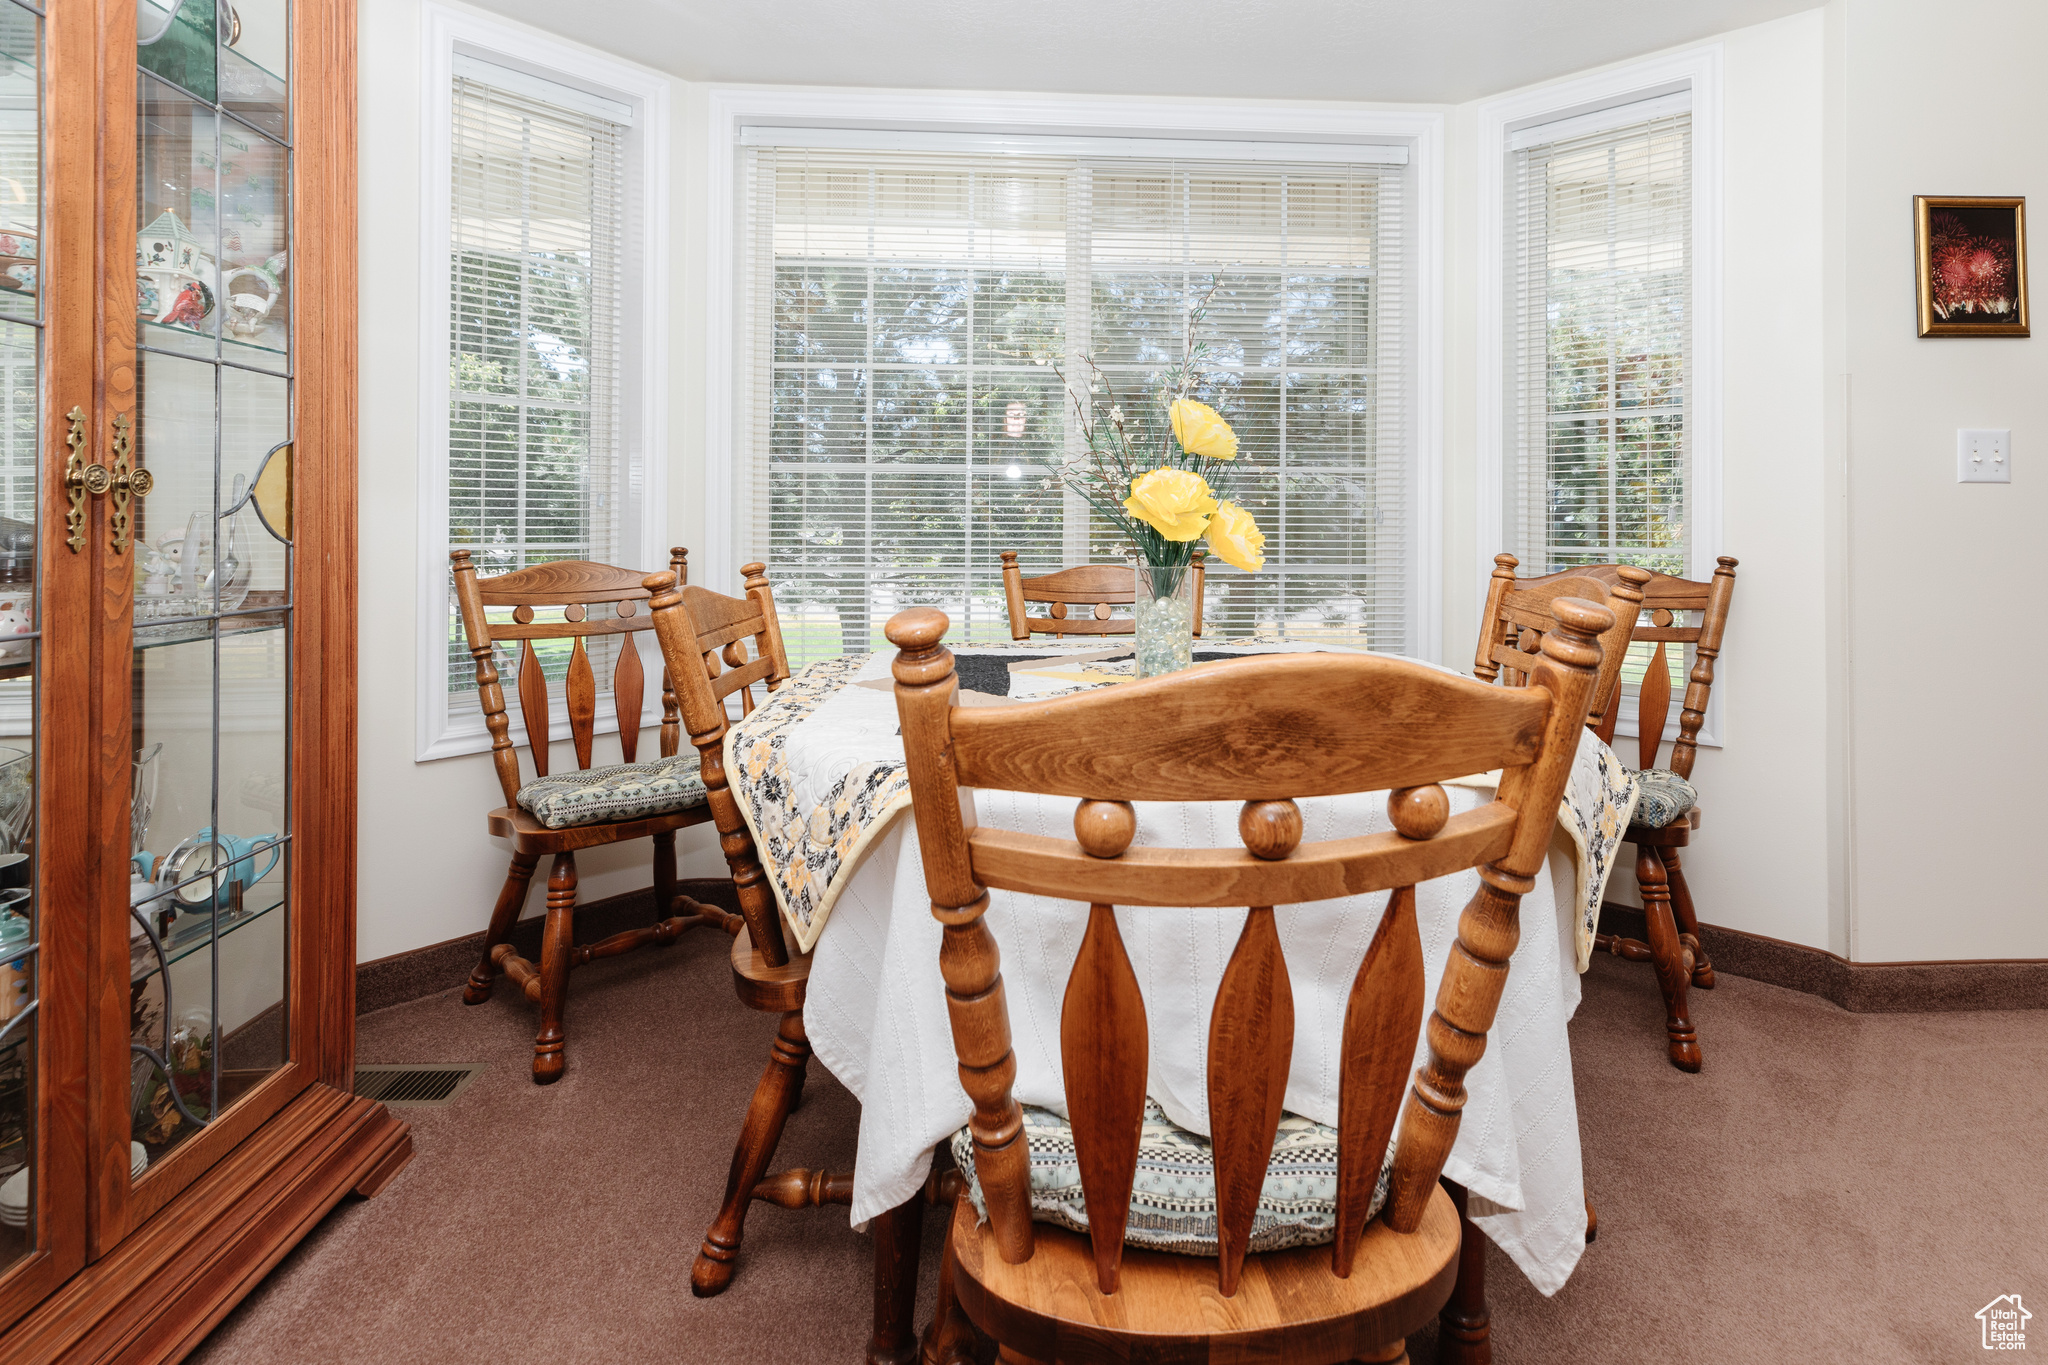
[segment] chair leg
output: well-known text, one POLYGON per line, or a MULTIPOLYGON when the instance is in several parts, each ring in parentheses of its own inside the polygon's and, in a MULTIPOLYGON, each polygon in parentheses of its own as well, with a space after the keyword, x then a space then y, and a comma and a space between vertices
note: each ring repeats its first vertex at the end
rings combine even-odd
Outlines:
POLYGON ((934 1316, 922 1338, 919 1356, 920 1365, 970 1365, 974 1359, 976 1343, 974 1330, 958 1302, 954 1287, 953 1224, 949 1221, 945 1244, 942 1253, 934 1316))
POLYGON ((1457 1278, 1450 1298, 1440 1313, 1436 1365, 1491 1365, 1490 1319, 1485 1296, 1485 1236, 1468 1218, 1468 1193, 1464 1186, 1445 1179, 1444 1186, 1451 1195, 1459 1216, 1461 1238, 1457 1278))
POLYGON ((1679 851, 1675 848, 1663 848, 1660 852, 1670 887, 1673 911, 1682 942, 1692 950, 1694 961, 1690 982, 1696 988, 1710 990, 1715 986, 1714 968, 1700 943, 1699 928, 1688 886, 1682 871, 1679 851))
POLYGON ((1636 873, 1643 902, 1650 950, 1666 1008, 1667 1051, 1673 1065, 1687 1072, 1699 1072, 1703 1063, 1695 1027, 1690 1019, 1687 993, 1692 965, 1684 944, 1680 941, 1671 908, 1671 897, 1659 849, 1640 845, 1636 873))
POLYGON ((776 1149, 811 1052, 800 1009, 783 1013, 769 1060, 750 1103, 732 1161, 723 1205, 707 1233, 691 1274, 692 1293, 698 1297, 709 1297, 724 1291, 733 1278, 744 1222, 755 1189, 776 1149))
POLYGON ((1361 1355, 1355 1358, 1355 1365, 1409 1365, 1410 1360, 1405 1341, 1397 1340, 1373 1351, 1361 1355))
POLYGON ((925 1201, 921 1191, 899 1206, 884 1212, 873 1221, 874 1251, 874 1326, 866 1356, 867 1365, 915 1365, 918 1349, 914 1320, 925 1201))
POLYGON ((476 1005, 490 999, 498 969, 491 951, 501 943, 508 941, 525 901, 538 861, 538 853, 517 852, 513 856, 505 882, 493 911, 480 961, 471 974, 463 995, 464 1004, 476 1005))
POLYGON ((555 854, 548 883, 547 914, 543 932, 540 981, 541 1028, 536 1037, 532 1071, 536 1084, 548 1084, 558 1080, 565 1070, 564 1007, 571 962, 574 911, 578 880, 573 852, 555 854))
POLYGON ((653 846, 653 885, 657 909, 656 920, 664 920, 677 914, 677 866, 675 849, 676 837, 674 830, 658 832, 651 837, 653 846))

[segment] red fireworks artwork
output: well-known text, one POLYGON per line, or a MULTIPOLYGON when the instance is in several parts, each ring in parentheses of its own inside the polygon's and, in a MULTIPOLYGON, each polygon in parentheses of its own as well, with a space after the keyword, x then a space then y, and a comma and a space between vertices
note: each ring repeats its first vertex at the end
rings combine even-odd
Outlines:
POLYGON ((2016 313, 2017 265, 2013 242, 1975 232, 1955 213, 1937 212, 1931 213, 1928 263, 1932 309, 1944 321, 1967 314, 1985 314, 2002 319, 2016 313))

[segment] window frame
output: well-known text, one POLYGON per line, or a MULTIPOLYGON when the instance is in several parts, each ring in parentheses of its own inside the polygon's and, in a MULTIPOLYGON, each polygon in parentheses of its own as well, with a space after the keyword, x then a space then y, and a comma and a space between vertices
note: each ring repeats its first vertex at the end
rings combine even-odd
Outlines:
POLYGON ((1207 102, 1017 95, 729 87, 710 93, 706 163, 709 172, 708 257, 712 279, 729 282, 707 298, 707 385, 704 549, 696 579, 722 592, 738 590, 738 420, 745 372, 738 359, 745 281, 741 276, 745 202, 741 140, 747 126, 853 129, 887 135, 956 132, 1298 144, 1304 142, 1406 144, 1413 181, 1409 251, 1413 302, 1410 488, 1413 572, 1407 601, 1413 656, 1442 660, 1442 262, 1444 117, 1443 113, 1323 108, 1249 101, 1207 102))
MULTIPOLYGON (((447 354, 452 313, 448 272, 452 235, 453 79, 457 52, 630 106, 634 112, 625 147, 625 239, 621 319, 618 489, 620 558, 656 570, 668 565, 667 511, 669 323, 670 77, 555 36, 463 9, 425 4, 420 94, 420 377, 418 393, 418 545, 416 762, 483 752, 492 744, 479 710, 459 714, 450 704, 448 651, 445 636, 450 579, 447 354)), ((566 698, 551 695, 550 733, 567 735, 566 698)), ((598 733, 617 731, 609 705, 599 707, 598 733)), ((645 703, 644 720, 658 716, 659 694, 655 688, 645 703)))
MULTIPOLYGON (((1723 148, 1722 45, 1714 43, 1544 86, 1484 103, 1479 110, 1477 451, 1473 601, 1474 619, 1483 606, 1494 555, 1506 544, 1504 481, 1513 364, 1512 289, 1509 231, 1510 136, 1522 130, 1686 90, 1690 94, 1692 143, 1692 353, 1685 414, 1691 451, 1689 578, 1707 580, 1723 550, 1723 148)), ((1698 742, 1709 747, 1723 746, 1722 686, 1716 686, 1698 742)), ((1629 691, 1621 700, 1616 735, 1637 735, 1636 697, 1629 691)), ((1666 723, 1666 740, 1677 737, 1676 710, 1666 723)))

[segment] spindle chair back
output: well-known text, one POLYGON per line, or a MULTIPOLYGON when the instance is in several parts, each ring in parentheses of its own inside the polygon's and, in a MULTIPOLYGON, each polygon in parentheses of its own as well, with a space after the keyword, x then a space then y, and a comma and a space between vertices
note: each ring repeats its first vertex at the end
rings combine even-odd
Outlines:
MULTIPOLYGON (((523 781, 496 657, 499 647, 516 648, 515 687, 535 778, 549 776, 551 733, 549 686, 536 641, 572 640, 562 684, 570 736, 579 771, 593 768, 598 688, 586 641, 622 635, 610 679, 623 763, 637 761, 645 688, 644 667, 633 636, 653 626, 642 572, 581 560, 552 561, 480 579, 470 549, 456 549, 451 555, 457 603, 472 657, 497 774, 508 807, 514 803, 523 781)), ((674 756, 680 743, 675 697, 666 687, 659 741, 661 757, 674 756)), ((683 572, 687 557, 679 549, 672 555, 672 571, 683 572)))
MULTIPOLYGON (((1114 616, 1113 607, 1133 605, 1135 601, 1135 571, 1127 564, 1092 564, 1066 568, 1043 576, 1024 577, 1015 551, 1000 552, 1010 628, 1014 640, 1027 640, 1034 634, 1081 634, 1114 635, 1135 633, 1135 616, 1114 616), (1046 615, 1028 615, 1028 604, 1050 604, 1046 615), (1074 605, 1088 607, 1085 615, 1069 615, 1074 605)), ((1196 551, 1192 560, 1193 586, 1193 635, 1201 637, 1206 551, 1196 551)))
POLYGON ((901 612, 887 624, 914 811, 934 916, 945 926, 941 956, 961 1082, 974 1105, 969 1127, 994 1250, 1013 1266, 1034 1256, 1028 1164, 995 941, 984 919, 990 888, 1089 903, 1089 919, 1063 1002, 1061 1057, 1099 1293, 1116 1293, 1146 1096, 1147 1013, 1112 907, 1250 907, 1215 998, 1208 1044, 1208 1102, 1218 1200, 1218 1287, 1227 1299, 1237 1292, 1286 1088, 1295 1025, 1274 907, 1380 891, 1391 893, 1351 990, 1343 1032, 1335 1245, 1326 1266, 1339 1278, 1350 1276, 1422 1023, 1424 979, 1414 884, 1474 867, 1481 879, 1451 952, 1428 1033, 1430 1052, 1410 1091, 1382 1220, 1398 1234, 1418 1228, 1458 1129, 1466 1073, 1482 1053, 1516 939, 1518 904, 1542 866, 1612 615, 1601 606, 1563 598, 1519 689, 1493 688, 1396 657, 1326 654, 1238 659, 1072 696, 999 708, 960 708, 945 615, 927 608, 901 612), (1241 800, 1241 849, 1134 848, 1134 803, 1194 798, 1241 800), (984 787, 1076 798, 1072 840, 977 826, 971 789, 984 787), (1305 844, 1299 798, 1385 790, 1394 831, 1305 844), (1453 817, 1441 781, 1496 768, 1505 770, 1494 800, 1453 817))
MULTIPOLYGON (((1639 692, 1638 721, 1638 769, 1655 768, 1669 717, 1671 695, 1669 647, 1693 647, 1694 657, 1686 685, 1668 769, 1687 779, 1691 777, 1731 605, 1737 559, 1722 555, 1710 580, 1701 582, 1650 571, 1641 588, 1644 619, 1634 628, 1630 641, 1655 643, 1639 692), (1679 622, 1680 614, 1691 616, 1691 621, 1679 622)), ((1601 565, 1574 572, 1616 585, 1627 575, 1645 573, 1627 566, 1601 565)), ((1618 707, 1609 707, 1603 738, 1611 743, 1618 707)))
POLYGON ((1602 658, 1586 723, 1597 731, 1605 723, 1611 736, 1611 717, 1616 708, 1627 645, 1642 603, 1641 590, 1651 574, 1631 566, 1616 566, 1618 577, 1598 578, 1589 570, 1571 569, 1531 579, 1517 579, 1518 559, 1509 553, 1495 555, 1474 668, 1475 675, 1483 681, 1521 687, 1526 680, 1528 659, 1535 654, 1552 621, 1551 604, 1569 596, 1605 605, 1614 616, 1614 625, 1601 636, 1602 658))

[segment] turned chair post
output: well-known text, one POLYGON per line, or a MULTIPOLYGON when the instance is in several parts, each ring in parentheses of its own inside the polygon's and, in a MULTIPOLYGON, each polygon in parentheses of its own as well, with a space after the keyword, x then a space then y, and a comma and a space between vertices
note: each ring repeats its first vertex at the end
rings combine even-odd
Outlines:
MULTIPOLYGON (((1524 820, 1506 854, 1479 869, 1481 885, 1461 915, 1456 947, 1447 965, 1427 1028, 1428 1062, 1417 1071, 1402 1121, 1386 1218, 1397 1231, 1413 1231, 1455 1140, 1465 1100, 1464 1078, 1483 1053, 1519 935, 1519 904, 1542 868, 1551 833, 1549 822, 1524 820)), ((1552 811, 1572 765, 1602 655, 1599 637, 1615 623, 1607 608, 1565 597, 1551 604, 1557 626, 1543 635, 1540 654, 1529 670, 1527 686, 1552 694, 1541 754, 1526 770, 1503 775, 1501 798, 1527 800, 1529 792, 1548 792, 1552 811)))
MULTIPOLYGON (((1712 576, 1704 583, 1653 573, 1643 588, 1643 619, 1630 638, 1654 646, 1638 695, 1637 771, 1657 770, 1672 700, 1670 650, 1693 646, 1695 657, 1687 678, 1668 765, 1660 770, 1690 781, 1728 619, 1738 560, 1722 555, 1712 576), (1679 625, 1678 613, 1697 614, 1696 624, 1679 625)), ((1702 943, 1694 903, 1682 869, 1681 854, 1701 820, 1697 805, 1661 824, 1644 824, 1640 814, 1623 837, 1637 846, 1636 874, 1643 902, 1647 942, 1602 933, 1596 936, 1597 946, 1625 959, 1654 963, 1665 1006, 1668 1057, 1680 1070, 1699 1071, 1703 1056, 1690 1013, 1688 988, 1713 989, 1714 967, 1702 943)), ((1622 566, 1598 566, 1584 572, 1613 583, 1626 569, 1622 566)), ((1614 715, 1609 713, 1604 738, 1612 739, 1614 715)))
MULTIPOLYGON (((706 629, 717 641, 705 645, 687 614, 686 600, 733 603, 703 589, 677 585, 672 575, 652 575, 645 580, 651 594, 650 609, 689 741, 699 752, 699 769, 712 819, 719 832, 721 850, 733 878, 749 938, 771 967, 790 961, 777 907, 725 772, 724 741, 730 725, 724 698, 739 689, 745 697, 752 689, 737 680, 746 676, 747 666, 720 668, 721 653, 734 626, 706 629)), ((757 670, 772 688, 789 676, 764 565, 753 563, 743 567, 749 603, 755 608, 758 630, 749 631, 768 667, 757 670)))
MULTIPOLYGON (((801 1096, 811 1049, 802 1019, 810 957, 791 953, 774 895, 727 773, 724 750, 731 724, 726 700, 738 691, 743 716, 753 714, 752 686, 758 682, 772 694, 791 676, 766 566, 757 562, 742 566, 744 597, 734 598, 682 583, 677 572, 646 577, 653 624, 688 739, 697 750, 709 808, 743 913, 730 955, 735 990, 748 1007, 777 1015, 776 1037, 742 1122, 721 1205, 706 1233, 691 1271, 692 1294, 705 1298, 726 1290, 735 1275, 747 1215, 755 1199, 796 1207, 851 1202, 851 1179, 821 1172, 768 1170, 788 1118, 801 1096)), ((877 1350, 899 1351, 908 1325, 883 1322, 884 1306, 877 1300, 877 1350)))
POLYGON ((976 1167, 1001 1255, 1013 1264, 1030 1258, 1034 1242, 1029 1206, 1029 1153, 1022 1139, 1023 1111, 1011 1093, 1016 1071, 1001 980, 999 950, 982 917, 988 905, 987 891, 976 882, 965 849, 966 832, 976 824, 972 795, 960 788, 947 741, 958 688, 953 655, 940 644, 947 622, 940 612, 899 614, 887 627, 888 638, 900 650, 892 667, 906 753, 934 755, 930 763, 911 762, 909 778, 933 916, 944 926, 940 961, 956 1045, 958 1074, 974 1108, 970 1121, 976 1167))

